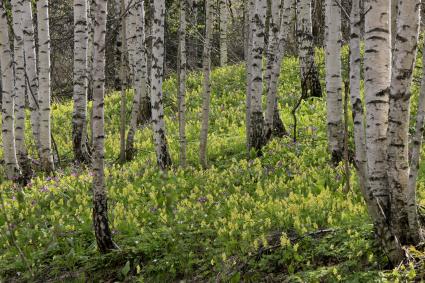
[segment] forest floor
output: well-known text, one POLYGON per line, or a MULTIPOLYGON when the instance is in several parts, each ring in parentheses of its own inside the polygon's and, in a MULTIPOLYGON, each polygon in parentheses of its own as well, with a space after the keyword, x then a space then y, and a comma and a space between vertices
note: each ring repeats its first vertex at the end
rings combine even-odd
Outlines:
MULTIPOLYGON (((106 98, 106 181, 109 199, 109 217, 114 239, 120 249, 106 255, 100 255, 96 248, 91 219, 91 171, 72 164, 71 118, 72 106, 70 102, 53 104, 53 134, 61 157, 60 169, 51 177, 39 175, 21 190, 15 185, 1 179, 0 190, 4 205, 0 205, 0 282, 82 282, 86 281, 177 282, 201 282, 206 281, 229 282, 376 282, 411 281, 420 273, 412 264, 390 270, 385 257, 375 244, 371 222, 358 188, 354 168, 350 179, 352 186, 349 192, 344 191, 346 181, 343 164, 333 167, 327 154, 325 98, 316 98, 303 101, 298 112, 297 142, 293 141, 293 119, 291 111, 299 97, 298 61, 290 57, 284 61, 279 87, 281 116, 290 135, 272 140, 265 149, 262 158, 255 158, 245 150, 245 74, 243 66, 231 66, 214 70, 212 77, 212 98, 208 148, 209 170, 201 170, 198 158, 202 81, 201 74, 191 74, 188 79, 187 107, 188 167, 183 170, 176 165, 166 174, 160 173, 156 166, 151 129, 139 131, 136 138, 138 153, 134 161, 122 165, 117 162, 119 147, 119 95, 115 92, 106 98)), ((175 79, 171 78, 164 83, 167 134, 173 160, 177 163, 179 147, 175 79)), ((424 165, 420 171, 418 197, 424 202, 424 165)), ((132 93, 128 93, 128 106, 130 110, 132 93)), ((320 53, 317 60, 324 62, 320 53)))

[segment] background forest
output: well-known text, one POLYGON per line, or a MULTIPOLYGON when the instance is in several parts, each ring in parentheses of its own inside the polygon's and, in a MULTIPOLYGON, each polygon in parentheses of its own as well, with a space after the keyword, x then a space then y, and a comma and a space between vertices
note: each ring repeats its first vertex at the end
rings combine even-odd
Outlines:
POLYGON ((389 282, 418 282, 425 278, 424 226, 425 222, 425 165, 420 162, 425 113, 424 45, 421 26, 422 1, 352 0, 43 0, 0 0, 0 51, 2 120, 0 182, 0 282, 389 282))

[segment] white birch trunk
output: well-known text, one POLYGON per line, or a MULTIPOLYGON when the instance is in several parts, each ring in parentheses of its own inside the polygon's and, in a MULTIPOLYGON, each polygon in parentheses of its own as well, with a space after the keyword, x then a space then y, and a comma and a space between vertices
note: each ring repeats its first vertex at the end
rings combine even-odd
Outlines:
POLYGON ((134 40, 135 42, 135 24, 132 23, 130 19, 135 18, 131 15, 134 13, 134 6, 133 2, 129 8, 126 0, 120 0, 116 7, 116 12, 119 16, 120 24, 120 30, 117 42, 121 41, 121 44, 118 43, 117 53, 120 55, 120 65, 119 76, 121 97, 120 112, 120 149, 119 162, 124 163, 126 159, 126 103, 127 81, 128 77, 127 72, 127 57, 129 58, 130 66, 130 72, 134 81, 135 77, 134 73, 135 65, 134 59, 135 47, 134 40), (127 30, 131 29, 133 37, 127 40, 127 30), (125 13, 128 8, 128 14, 125 13))
POLYGON ((162 92, 164 57, 164 35, 165 13, 165 0, 154 0, 154 11, 152 33, 152 59, 151 82, 151 93, 152 115, 152 120, 155 146, 157 157, 157 163, 161 170, 165 170, 171 166, 171 158, 168 149, 168 145, 166 137, 163 102, 163 90, 162 92))
POLYGON ((252 21, 253 15, 255 8, 255 0, 246 0, 246 6, 247 14, 246 12, 247 20, 246 18, 247 24, 247 40, 246 49, 247 47, 246 54, 246 136, 247 150, 249 151, 251 148, 251 134, 251 100, 252 96, 251 92, 252 64, 252 55, 253 55, 251 51, 252 47, 252 21))
POLYGON ((38 34, 39 44, 39 89, 38 102, 40 111, 39 112, 39 123, 40 127, 39 130, 41 150, 40 155, 40 163, 44 171, 49 172, 54 171, 54 167, 51 143, 51 124, 50 117, 51 113, 50 102, 50 94, 51 91, 50 86, 50 46, 49 21, 49 13, 48 0, 38 0, 37 5, 38 34))
POLYGON ((220 18, 220 66, 223 66, 227 65, 228 58, 227 41, 227 34, 228 30, 227 26, 228 22, 228 12, 227 1, 229 0, 219 0, 220 18))
POLYGON ((402 244, 417 244, 423 239, 420 233, 419 226, 416 203, 408 204, 409 159, 408 154, 410 109, 410 88, 413 76, 413 71, 416 59, 420 20, 420 0, 412 0, 410 1, 399 1, 398 11, 399 15, 397 19, 397 35, 394 48, 389 106, 388 147, 388 179, 390 192, 391 206, 391 221, 392 227, 396 235, 402 244), (411 219, 414 223, 409 223, 408 218, 409 211, 415 220, 411 219))
POLYGON ((74 157, 77 162, 90 163, 90 157, 87 139, 87 98, 88 80, 87 76, 88 72, 88 38, 87 13, 88 9, 87 0, 74 0, 74 82, 73 99, 74 103, 73 118, 73 141, 74 157))
POLYGON ((200 140, 200 163, 205 170, 207 167, 207 147, 208 131, 209 121, 210 103, 211 85, 210 81, 211 63, 211 48, 212 40, 213 18, 213 12, 214 6, 212 0, 206 0, 205 3, 206 23, 205 24, 205 35, 203 55, 203 72, 204 76, 203 83, 203 92, 202 115, 201 129, 200 140))
POLYGON ((30 112, 30 118, 33 136, 37 151, 40 156, 41 148, 39 137, 39 116, 38 93, 38 83, 36 50, 35 43, 33 20, 32 6, 31 1, 23 1, 22 10, 22 18, 24 42, 24 48, 26 71, 26 82, 28 86, 28 97, 30 112))
POLYGON ((342 160, 344 147, 343 122, 342 88, 341 67, 341 42, 342 38, 341 33, 341 9, 338 5, 335 0, 325 0, 325 57, 326 68, 327 114, 327 129, 329 150, 331 154, 333 162, 337 163, 342 160))
POLYGON ((187 26, 186 21, 186 13, 188 4, 186 0, 180 0, 180 17, 179 36, 178 59, 178 108, 179 130, 180 154, 179 158, 180 160, 180 165, 185 168, 186 164, 186 132, 185 127, 186 123, 185 119, 186 109, 186 103, 185 99, 186 95, 186 77, 187 61, 186 38, 186 30, 187 26))
POLYGON ((104 124, 104 96, 105 74, 105 40, 107 12, 107 0, 95 0, 94 9, 95 13, 94 22, 94 42, 93 65, 93 141, 94 148, 93 155, 93 218, 95 234, 98 247, 100 252, 104 253, 115 248, 115 245, 112 240, 112 235, 108 223, 107 193, 105 187, 104 164, 104 141, 105 137, 104 124))
POLYGON ((15 139, 14 102, 15 97, 14 84, 13 63, 12 52, 10 48, 9 29, 7 18, 6 9, 2 1, 0 1, 0 59, 2 75, 2 131, 3 153, 5 164, 5 169, 6 177, 10 180, 15 180, 19 178, 20 172, 16 154, 15 139))
POLYGON ((31 165, 27 155, 25 139, 25 102, 26 88, 25 69, 24 46, 22 17, 23 7, 23 0, 12 0, 13 27, 14 33, 14 52, 15 86, 15 113, 16 117, 15 132, 15 138, 16 152, 19 165, 25 178, 29 178, 31 173, 31 165))
POLYGON ((251 87, 251 138, 250 145, 259 155, 264 144, 264 135, 263 131, 264 127, 264 120, 262 108, 263 77, 263 68, 262 63, 264 52, 265 19, 267 6, 267 0, 255 0, 255 8, 252 20, 252 28, 251 69, 250 85, 251 87))

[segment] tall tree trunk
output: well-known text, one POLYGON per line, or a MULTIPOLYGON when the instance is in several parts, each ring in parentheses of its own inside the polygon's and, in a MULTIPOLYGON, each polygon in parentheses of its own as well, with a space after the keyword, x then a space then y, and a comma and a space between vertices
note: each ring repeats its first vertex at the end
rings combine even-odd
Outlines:
POLYGON ((22 17, 23 7, 23 1, 12 0, 13 27, 14 33, 14 54, 15 76, 15 101, 16 117, 15 134, 16 152, 19 165, 26 180, 30 178, 31 172, 31 165, 27 153, 25 139, 25 102, 26 86, 25 69, 24 46, 22 17))
POLYGON ((214 5, 212 0, 205 0, 205 13, 206 18, 205 31, 205 35, 203 55, 203 72, 204 76, 203 83, 203 92, 202 115, 201 131, 200 140, 200 161, 203 168, 206 169, 207 167, 207 149, 208 129, 209 123, 210 101, 211 87, 210 83, 211 61, 211 48, 212 40, 213 18, 214 5))
POLYGON ((251 51, 252 47, 252 21, 253 15, 255 8, 255 0, 246 0, 246 6, 247 14, 246 12, 247 20, 246 18, 247 24, 247 30, 246 57, 246 122, 246 141, 248 152, 251 148, 251 102, 252 96, 251 92, 252 70, 252 55, 253 55, 251 51))
POLYGON ((30 112, 30 118, 33 136, 36 147, 40 156, 41 148, 39 137, 39 116, 38 93, 38 80, 36 64, 36 53, 33 22, 32 5, 31 1, 23 1, 22 10, 23 35, 24 39, 24 50, 26 70, 26 80, 28 87, 28 97, 30 112))
POLYGON ((352 109, 352 113, 354 124, 355 157, 359 181, 362 192, 365 193, 366 187, 367 161, 366 156, 365 128, 364 121, 364 109, 361 94, 361 88, 360 84, 361 76, 361 62, 360 43, 361 29, 360 0, 353 0, 352 3, 350 19, 351 23, 350 50, 350 97, 352 109))
POLYGON ((88 44, 88 36, 87 15, 88 9, 87 4, 87 0, 74 0, 74 86, 73 99, 74 103, 73 120, 73 148, 75 161, 90 164, 90 156, 87 138, 87 98, 88 80, 87 76, 88 72, 87 66, 88 44))
MULTIPOLYGON (((95 13, 94 9, 95 5, 95 0, 88 0, 88 7, 87 5, 88 13, 88 39, 87 66, 88 88, 88 101, 93 100, 93 75, 94 67, 93 69, 94 39, 94 19, 95 13)), ((91 149, 93 146, 93 108, 92 106, 89 113, 90 119, 89 123, 90 127, 90 133, 87 138, 88 139, 88 143, 91 149)))
POLYGON ((12 53, 10 48, 9 29, 7 19, 6 8, 1 0, 0 2, 0 59, 2 75, 2 130, 3 152, 5 164, 5 169, 6 175, 9 180, 17 180, 20 176, 20 171, 17 159, 15 143, 14 102, 15 97, 14 86, 13 62, 12 53))
POLYGON ((397 19, 397 35, 394 48, 389 105, 388 146, 388 176, 391 204, 391 224, 395 234, 402 244, 418 244, 423 238, 420 231, 416 203, 408 204, 409 159, 408 154, 410 109, 410 88, 413 76, 413 71, 416 59, 420 20, 420 0, 413 0, 409 1, 399 1, 398 11, 399 15, 397 19), (409 214, 412 215, 411 220, 415 223, 409 223, 409 214))
POLYGON ((185 168, 186 164, 186 132, 185 127, 186 123, 185 119, 186 105, 185 99, 186 91, 186 76, 187 62, 186 39, 186 22, 187 0, 180 0, 180 17, 179 36, 178 59, 178 108, 179 130, 180 152, 180 165, 185 168))
POLYGON ((343 156, 344 142, 343 136, 342 89, 341 66, 341 9, 335 0, 325 0, 325 43, 326 72, 327 110, 327 124, 328 144, 332 159, 335 164, 342 160, 343 156))
POLYGON ((96 240, 100 252, 105 253, 115 248, 108 222, 107 194, 105 186, 104 165, 104 141, 105 137, 104 124, 104 96, 105 74, 105 40, 107 12, 107 0, 95 0, 94 32, 93 77, 93 136, 94 138, 93 143, 94 147, 93 158, 93 220, 96 240))
POLYGON ((148 123, 151 117, 151 113, 150 100, 147 85, 147 64, 146 53, 145 30, 145 24, 144 1, 141 1, 135 8, 135 13, 130 15, 129 21, 135 24, 136 39, 135 41, 136 47, 134 55, 135 60, 136 60, 134 80, 135 88, 135 94, 133 102, 133 106, 131 116, 130 127, 127 136, 127 149, 126 156, 127 160, 131 160, 134 156, 135 152, 134 145, 134 138, 137 128, 138 121, 139 119, 144 126, 148 123))
POLYGON ((366 202, 370 204, 368 208, 374 222, 376 232, 383 248, 393 263, 397 264, 403 257, 403 252, 401 248, 400 243, 389 225, 390 208, 389 203, 389 194, 387 174, 387 140, 388 118, 391 69, 391 46, 390 23, 390 3, 386 0, 369 0, 365 2, 365 11, 368 11, 365 16, 365 54, 364 58, 365 82, 366 122, 366 137, 368 170, 367 174, 368 178, 367 183, 366 202))
POLYGON ((40 157, 40 161, 42 169, 47 172, 51 172, 54 171, 54 166, 51 142, 51 122, 50 117, 51 113, 50 102, 51 97, 50 96, 51 88, 50 83, 50 45, 49 22, 49 11, 48 0, 38 0, 37 3, 38 37, 39 41, 39 88, 38 103, 40 108, 39 115, 39 124, 40 126, 39 131, 41 148, 40 157))
POLYGON ((120 113, 120 150, 119 161, 123 164, 126 160, 126 107, 127 99, 126 101, 127 81, 128 77, 127 72, 127 52, 130 64, 130 68, 132 75, 134 81, 137 77, 134 75, 135 63, 134 55, 135 51, 135 25, 133 25, 127 17, 131 18, 132 13, 135 12, 134 6, 133 2, 129 4, 133 7, 129 7, 125 0, 120 0, 120 10, 117 5, 117 11, 120 15, 120 23, 119 41, 121 41, 121 45, 119 46, 118 51, 120 54, 120 76, 119 74, 121 96, 120 113), (132 38, 127 39, 127 30, 131 30, 132 38), (125 14, 127 9, 129 14, 125 14), (127 23, 130 25, 127 28, 127 23), (128 42, 131 41, 131 44, 128 42))
POLYGON ((152 34, 152 60, 151 83, 152 120, 157 160, 158 165, 162 171, 171 166, 171 158, 169 153, 165 126, 163 102, 163 90, 162 92, 164 57, 164 35, 165 13, 165 0, 154 0, 154 10, 152 34))
POLYGON ((397 19, 398 5, 398 1, 400 0, 388 0, 391 1, 391 45, 393 49, 395 46, 396 39, 397 33, 397 19))
POLYGON ((312 28, 312 21, 311 0, 297 0, 297 5, 296 9, 297 15, 297 34, 300 64, 301 80, 304 94, 315 97, 320 97, 322 94, 318 71, 314 59, 314 50, 312 28))
POLYGON ((224 66, 227 65, 228 58, 227 41, 227 34, 228 28, 227 30, 228 20, 228 10, 227 1, 229 0, 219 0, 220 18, 220 66, 224 66))
POLYGON ((252 20, 252 46, 251 51, 252 55, 251 68, 251 79, 250 83, 251 89, 251 137, 250 146, 257 151, 257 154, 261 154, 261 150, 265 141, 263 132, 264 126, 264 120, 262 108, 263 77, 263 68, 262 63, 264 52, 265 21, 265 17, 267 8, 267 0, 255 0, 255 8, 252 20))

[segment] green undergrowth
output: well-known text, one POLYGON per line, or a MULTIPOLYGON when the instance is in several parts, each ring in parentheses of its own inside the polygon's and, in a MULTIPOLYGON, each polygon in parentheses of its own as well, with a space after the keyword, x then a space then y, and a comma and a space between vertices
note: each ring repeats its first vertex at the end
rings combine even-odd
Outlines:
MULTIPOLYGON (((256 158, 245 150, 245 72, 242 64, 214 70, 212 74, 212 94, 209 138, 208 143, 209 170, 200 169, 198 157, 202 85, 202 75, 194 73, 188 77, 187 108, 188 167, 183 169, 176 165, 166 174, 160 173, 156 166, 151 130, 146 128, 136 134, 137 157, 133 161, 120 166, 117 161, 119 150, 119 94, 113 93, 107 96, 105 105, 106 139, 106 181, 109 199, 109 218, 114 239, 120 249, 106 255, 100 255, 96 248, 91 219, 91 173, 89 169, 72 166, 72 142, 70 138, 72 103, 53 104, 53 134, 61 159, 60 167, 54 176, 38 175, 23 189, 3 180, 0 186, 4 207, 0 206, 0 282, 74 282, 95 281, 175 282, 179 281, 266 282, 392 282, 396 280, 412 280, 418 273, 413 264, 396 270, 387 270, 387 259, 375 245, 372 226, 357 186, 353 167, 350 181, 353 186, 349 192, 344 192, 345 178, 342 164, 336 167, 331 166, 327 152, 325 98, 308 99, 302 103, 298 113, 297 143, 292 140, 293 120, 291 110, 299 96, 298 60, 288 57, 283 64, 279 88, 281 115, 290 136, 272 140, 265 148, 261 158, 256 158)), ((178 161, 178 132, 175 78, 171 77, 164 84, 167 135, 173 160, 178 161)), ((418 194, 424 199, 423 170, 422 166, 418 194)), ((128 106, 130 110, 132 92, 128 92, 128 106)), ((323 54, 319 52, 318 60, 323 63, 323 54)))

